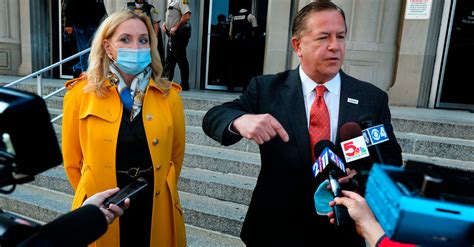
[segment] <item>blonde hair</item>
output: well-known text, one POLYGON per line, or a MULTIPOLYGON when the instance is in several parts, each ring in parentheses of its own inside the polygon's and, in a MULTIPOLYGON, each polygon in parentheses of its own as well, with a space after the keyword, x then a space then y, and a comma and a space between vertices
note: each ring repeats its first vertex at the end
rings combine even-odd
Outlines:
POLYGON ((89 57, 89 66, 87 72, 87 84, 84 88, 85 92, 94 92, 98 95, 102 96, 105 95, 106 89, 104 83, 107 79, 107 74, 109 71, 110 60, 103 45, 103 40, 110 39, 114 34, 118 26, 125 21, 132 19, 140 19, 145 25, 149 34, 151 58, 152 78, 157 85, 159 87, 166 93, 170 90, 171 84, 169 81, 161 78, 163 70, 163 68, 157 48, 157 37, 148 16, 127 10, 123 10, 115 13, 106 18, 99 27, 96 32, 91 45, 91 49, 89 57))

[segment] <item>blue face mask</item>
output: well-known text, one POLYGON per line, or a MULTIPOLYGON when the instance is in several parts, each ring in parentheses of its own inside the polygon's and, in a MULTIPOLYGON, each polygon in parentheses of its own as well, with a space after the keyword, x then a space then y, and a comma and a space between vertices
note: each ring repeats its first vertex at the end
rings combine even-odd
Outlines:
POLYGON ((115 63, 121 71, 127 74, 131 75, 135 75, 141 72, 151 63, 151 59, 150 48, 135 49, 127 48, 117 48, 117 60, 115 63))

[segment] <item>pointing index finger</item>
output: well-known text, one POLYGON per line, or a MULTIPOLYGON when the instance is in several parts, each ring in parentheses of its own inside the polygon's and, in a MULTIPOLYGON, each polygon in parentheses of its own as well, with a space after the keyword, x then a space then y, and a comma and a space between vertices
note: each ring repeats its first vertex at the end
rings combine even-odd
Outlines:
POLYGON ((281 124, 274 118, 270 121, 272 127, 277 133, 284 142, 288 142, 289 141, 289 137, 288 134, 281 124))

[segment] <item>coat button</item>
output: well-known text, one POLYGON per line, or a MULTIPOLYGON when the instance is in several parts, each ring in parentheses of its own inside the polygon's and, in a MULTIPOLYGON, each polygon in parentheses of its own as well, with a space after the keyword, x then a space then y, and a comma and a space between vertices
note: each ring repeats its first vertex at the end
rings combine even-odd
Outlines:
POLYGON ((157 171, 160 170, 161 166, 159 163, 156 168, 157 171))
POLYGON ((148 113, 146 116, 146 120, 151 121, 153 118, 152 114, 148 113))
POLYGON ((160 190, 157 190, 155 194, 157 197, 160 193, 160 190))
POLYGON ((155 138, 152 142, 154 146, 158 145, 159 141, 159 140, 155 138))

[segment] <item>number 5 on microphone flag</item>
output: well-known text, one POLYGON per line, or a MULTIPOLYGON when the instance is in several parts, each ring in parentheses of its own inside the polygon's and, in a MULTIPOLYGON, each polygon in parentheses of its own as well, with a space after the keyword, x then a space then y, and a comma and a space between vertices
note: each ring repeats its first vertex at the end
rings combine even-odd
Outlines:
POLYGON ((366 143, 363 136, 359 136, 359 137, 354 138, 341 143, 342 148, 345 159, 347 163, 356 160, 370 156, 366 143))

